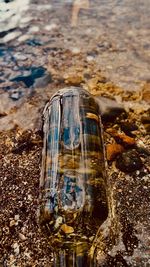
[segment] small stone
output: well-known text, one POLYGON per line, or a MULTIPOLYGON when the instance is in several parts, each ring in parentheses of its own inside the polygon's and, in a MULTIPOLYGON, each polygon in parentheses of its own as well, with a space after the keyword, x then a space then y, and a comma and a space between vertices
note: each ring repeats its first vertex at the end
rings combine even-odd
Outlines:
POLYGON ((110 129, 107 129, 107 133, 108 133, 113 136, 117 143, 121 144, 125 146, 131 146, 135 145, 135 139, 126 135, 127 134, 117 132, 115 129, 112 128, 108 128, 110 129))
POLYGON ((49 25, 47 25, 43 28, 48 31, 54 30, 58 28, 58 25, 54 23, 53 23, 49 25))
POLYGON ((135 134, 131 133, 135 131, 139 129, 138 128, 136 124, 132 122, 122 122, 120 126, 122 131, 126 134, 130 136, 131 137, 135 136, 133 135, 135 134))
POLYGON ((83 80, 83 76, 80 74, 76 73, 72 72, 74 73, 69 73, 64 75, 64 79, 66 84, 73 85, 80 85, 83 80))
POLYGON ((26 239, 26 237, 21 233, 19 233, 19 238, 23 241, 27 240, 26 239))
POLYGON ((28 194, 27 198, 29 201, 33 201, 31 200, 33 199, 31 194, 28 194))
POLYGON ((86 60, 89 62, 94 61, 96 59, 92 56, 87 56, 86 60))
POLYGON ((74 228, 70 226, 66 225, 68 224, 64 224, 61 226, 61 230, 66 234, 70 234, 74 232, 74 228))
POLYGON ((23 42, 27 40, 32 36, 29 35, 21 35, 18 39, 19 42, 23 42))
POLYGON ((107 160, 109 160, 109 161, 114 159, 117 155, 124 151, 123 145, 122 147, 120 144, 109 144, 106 146, 106 150, 107 160))
POLYGON ((133 149, 122 153, 122 154, 117 157, 116 166, 117 168, 126 173, 128 173, 138 170, 143 166, 142 161, 139 155, 135 149, 133 149))
POLYGON ((56 220, 54 227, 56 230, 62 223, 63 219, 60 215, 56 220))
POLYGON ((18 214, 14 216, 15 221, 18 221, 20 216, 18 215, 20 214, 18 214))
POLYGON ((20 247, 17 242, 12 245, 12 246, 14 250, 14 253, 17 255, 19 255, 20 251, 20 247))
POLYGON ((37 26, 32 26, 31 28, 30 26, 29 33, 35 32, 39 32, 39 27, 37 26))
POLYGON ((89 236, 89 241, 92 242, 93 241, 95 236, 91 236, 90 238, 89 236))
POLYGON ((9 226, 11 227, 15 225, 16 225, 16 221, 15 220, 11 220, 9 226))
POLYGON ((70 49, 73 55, 74 54, 75 55, 80 54, 81 51, 80 48, 76 47, 74 47, 70 49))
POLYGON ((12 90, 9 94, 9 96, 11 99, 15 101, 20 99, 22 96, 23 95, 21 91, 20 90, 16 91, 17 90, 12 90))
POLYGON ((9 42, 18 37, 22 34, 20 31, 15 31, 8 33, 3 39, 3 43, 5 43, 9 42))

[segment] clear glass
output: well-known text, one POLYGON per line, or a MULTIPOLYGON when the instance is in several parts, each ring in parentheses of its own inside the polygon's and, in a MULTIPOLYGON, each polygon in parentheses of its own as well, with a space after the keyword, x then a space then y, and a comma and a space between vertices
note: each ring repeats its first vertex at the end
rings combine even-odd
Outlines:
POLYGON ((106 192, 106 186, 105 163, 101 121, 100 119, 98 106, 93 97, 86 91, 79 88, 71 87, 70 89, 62 90, 55 94, 47 105, 44 114, 45 119, 44 124, 44 143, 41 182, 40 213, 39 217, 41 225, 45 227, 48 231, 54 246, 57 242, 57 248, 65 249, 69 249, 76 252, 81 251, 83 246, 83 251, 88 251, 94 237, 99 227, 106 219, 108 214, 108 210, 106 192), (76 247, 80 245, 80 250, 76 247))

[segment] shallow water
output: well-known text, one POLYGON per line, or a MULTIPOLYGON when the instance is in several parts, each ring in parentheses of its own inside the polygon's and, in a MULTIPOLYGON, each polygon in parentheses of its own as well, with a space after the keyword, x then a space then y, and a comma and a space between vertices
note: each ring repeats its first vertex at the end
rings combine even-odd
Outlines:
MULTIPOLYGON (((93 69, 100 70, 103 75, 110 81, 126 90, 138 90, 142 87, 144 82, 149 81, 149 59, 150 55, 149 48, 149 38, 150 34, 149 23, 149 4, 147 0, 131 1, 127 0, 125 1, 111 0, 107 1, 101 0, 66 0, 58 1, 50 0, 38 1, 34 0, 32 1, 26 0, 21 2, 18 0, 11 1, 7 0, 0 0, 0 79, 1 107, 3 107, 6 97, 8 103, 13 107, 11 95, 14 91, 19 90, 18 96, 12 98, 17 102, 22 96, 31 95, 34 87, 44 87, 51 81, 51 77, 46 72, 46 78, 41 75, 39 80, 36 76, 33 83, 28 82, 24 83, 24 80, 30 79, 29 69, 36 68, 44 68, 48 69, 55 68, 60 74, 59 80, 61 77, 61 70, 75 66, 83 67, 87 70, 91 65, 93 69), (16 81, 16 77, 22 77, 19 83, 12 84, 12 81, 16 81)), ((1 114, 5 109, 1 108, 1 114)))

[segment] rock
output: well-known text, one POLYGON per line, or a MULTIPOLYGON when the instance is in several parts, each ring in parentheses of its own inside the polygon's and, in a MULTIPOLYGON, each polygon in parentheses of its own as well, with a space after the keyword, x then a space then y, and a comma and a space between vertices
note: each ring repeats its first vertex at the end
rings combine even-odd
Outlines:
POLYGON ((123 133, 119 133, 115 130, 116 129, 111 128, 107 129, 107 133, 108 133, 113 136, 117 143, 122 144, 124 146, 131 146, 135 145, 135 139, 126 135, 123 133))
POLYGON ((14 216, 15 221, 18 221, 20 216, 18 215, 20 214, 18 214, 14 216))
POLYGON ((44 29, 48 31, 50 31, 54 30, 58 28, 58 25, 54 23, 52 23, 50 24, 45 26, 44 29))
POLYGON ((33 200, 32 196, 33 195, 29 194, 28 193, 27 198, 30 202, 31 201, 33 200))
POLYGON ((68 224, 64 224, 61 226, 61 230, 66 234, 70 234, 74 232, 74 228, 70 226, 66 225, 68 224))
POLYGON ((121 104, 116 101, 109 98, 100 96, 96 96, 95 99, 98 104, 100 109, 101 115, 103 121, 111 121, 115 119, 116 119, 116 117, 120 116, 120 114, 125 113, 126 113, 125 108, 124 110, 123 104, 121 104))
POLYGON ((37 26, 33 26, 29 28, 29 33, 39 32, 40 28, 37 26))
POLYGON ((82 80, 83 82, 83 78, 82 74, 77 73, 75 72, 71 72, 73 73, 68 73, 64 75, 64 79, 66 84, 72 85, 76 85, 76 86, 81 84, 82 80))
POLYGON ((19 238, 23 241, 27 240, 26 239, 26 237, 21 233, 19 233, 19 238))
POLYGON ((19 255, 20 251, 20 247, 18 243, 17 242, 12 245, 12 246, 14 250, 14 253, 17 255, 19 255))
POLYGON ((22 91, 20 90, 13 90, 9 93, 9 97, 13 100, 15 101, 20 99, 23 95, 22 91))
POLYGON ((133 149, 122 153, 122 154, 117 157, 116 166, 117 168, 126 173, 128 173, 138 170, 143 166, 142 161, 139 155, 135 149, 133 149))
POLYGON ((15 225, 16 225, 16 221, 15 220, 11 220, 9 226, 12 227, 15 225))
POLYGON ((132 122, 122 122, 120 125, 121 129, 123 132, 131 137, 135 136, 133 135, 135 134, 131 133, 135 131, 138 130, 138 128, 136 124, 132 122))
POLYGON ((112 160, 119 154, 124 151, 123 145, 122 147, 120 144, 108 144, 106 147, 106 151, 107 159, 108 161, 112 160))
POLYGON ((28 40, 30 37, 30 35, 26 34, 22 35, 18 38, 19 43, 20 42, 23 42, 28 40))
POLYGON ((60 215, 56 220, 54 227, 56 230, 62 223, 63 219, 60 215))
POLYGON ((15 32, 11 32, 6 35, 2 40, 2 41, 4 44, 13 40, 14 39, 15 39, 21 35, 22 34, 21 31, 13 31, 15 32))
POLYGON ((81 49, 78 47, 71 47, 70 50, 71 51, 73 55, 77 55, 81 53, 81 49))

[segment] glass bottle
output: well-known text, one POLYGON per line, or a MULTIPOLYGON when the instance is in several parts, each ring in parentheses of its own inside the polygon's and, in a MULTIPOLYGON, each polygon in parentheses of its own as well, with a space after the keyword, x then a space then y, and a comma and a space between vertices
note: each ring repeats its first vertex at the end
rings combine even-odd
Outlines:
POLYGON ((92 260, 89 255, 90 247, 99 227, 106 219, 108 215, 108 207, 106 189, 106 185, 105 162, 101 120, 99 114, 99 108, 91 94, 81 88, 71 87, 59 91, 54 95, 46 106, 44 112, 44 143, 42 159, 42 167, 40 185, 40 204, 39 221, 42 227, 49 236, 50 243, 54 253, 54 266, 69 267, 74 267, 93 266, 92 260))

